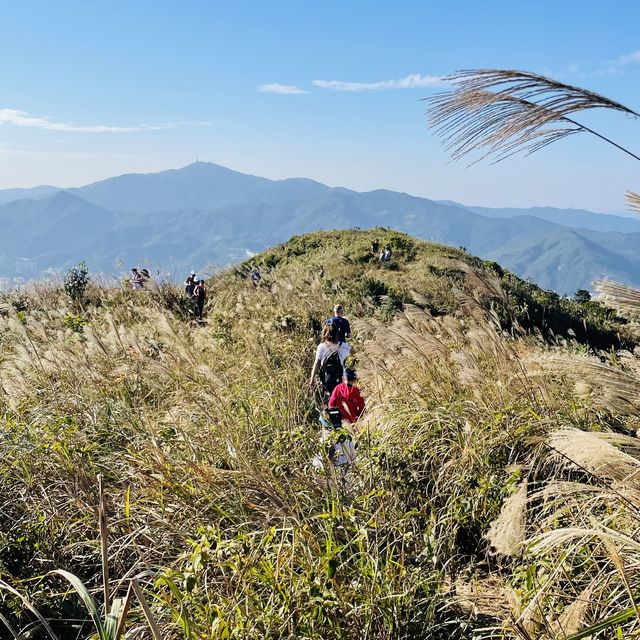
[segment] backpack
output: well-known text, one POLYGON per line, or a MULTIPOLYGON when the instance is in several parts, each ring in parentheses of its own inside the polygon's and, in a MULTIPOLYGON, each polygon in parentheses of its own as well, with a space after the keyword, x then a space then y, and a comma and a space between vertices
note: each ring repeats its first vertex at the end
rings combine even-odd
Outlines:
POLYGON ((332 429, 340 429, 342 425, 342 417, 339 408, 334 407, 327 408, 327 413, 332 429))
POLYGON ((334 388, 342 381, 343 371, 343 366, 339 354, 339 347, 334 352, 325 359, 320 368, 320 376, 321 382, 324 388, 329 394, 333 392, 334 388))

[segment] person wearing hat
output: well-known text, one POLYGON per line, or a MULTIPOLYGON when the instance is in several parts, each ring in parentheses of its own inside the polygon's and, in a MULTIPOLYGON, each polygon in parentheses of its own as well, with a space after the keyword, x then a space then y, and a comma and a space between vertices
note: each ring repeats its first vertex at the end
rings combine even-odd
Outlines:
POLYGON ((195 288, 197 283, 196 278, 196 272, 192 270, 190 274, 187 278, 184 284, 185 286, 185 291, 186 295, 190 297, 193 296, 195 288))
POLYGON ((361 395, 358 387, 356 383, 357 376, 355 370, 347 367, 342 383, 336 386, 331 395, 328 405, 329 408, 338 408, 343 419, 350 423, 356 422, 363 412, 365 407, 365 402, 361 395))
POLYGON ((343 306, 338 304, 334 308, 334 316, 327 320, 327 324, 334 324, 337 328, 337 339, 338 343, 346 342, 350 335, 351 331, 349 321, 343 317, 343 306))

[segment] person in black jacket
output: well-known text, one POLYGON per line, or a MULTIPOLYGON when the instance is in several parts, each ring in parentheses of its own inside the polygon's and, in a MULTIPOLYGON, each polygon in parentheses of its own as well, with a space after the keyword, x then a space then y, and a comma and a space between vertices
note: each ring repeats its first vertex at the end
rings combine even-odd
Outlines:
POLYGON ((198 319, 202 320, 203 311, 207 293, 205 282, 202 278, 195 286, 193 295, 196 300, 196 311, 198 319))

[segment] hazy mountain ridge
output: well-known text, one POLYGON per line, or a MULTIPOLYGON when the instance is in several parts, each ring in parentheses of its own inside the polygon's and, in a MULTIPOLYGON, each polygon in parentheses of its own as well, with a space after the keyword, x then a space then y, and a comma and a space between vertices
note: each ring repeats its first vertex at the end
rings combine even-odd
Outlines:
MULTIPOLYGON (((20 195, 35 196, 0 204, 0 218, 5 232, 0 239, 0 277, 35 277, 49 269, 63 269, 84 259, 94 271, 113 272, 117 264, 144 263, 176 276, 191 268, 201 269, 211 262, 223 266, 298 234, 318 229, 389 226, 425 239, 467 248, 486 259, 496 260, 522 277, 533 277, 540 285, 566 293, 591 286, 594 279, 608 277, 640 286, 640 232, 640 224, 636 220, 577 211, 558 211, 559 222, 550 220, 552 209, 540 209, 541 218, 527 213, 535 210, 496 210, 497 216, 477 213, 471 208, 433 201, 383 189, 361 193, 342 188, 332 188, 312 180, 298 178, 276 181, 244 174, 208 163, 197 163, 180 169, 151 174, 128 174, 81 187, 49 193, 47 187, 19 191, 20 195), (580 228, 566 225, 567 220, 583 223, 580 228)), ((0 191, 0 203, 7 193, 0 191)))
POLYGON ((550 207, 535 207, 523 209, 519 208, 494 208, 460 205, 474 212, 484 216, 506 218, 525 216, 531 216, 566 226, 605 232, 610 231, 616 231, 624 233, 633 232, 640 232, 640 218, 618 215, 596 213, 580 209, 561 209, 550 207))

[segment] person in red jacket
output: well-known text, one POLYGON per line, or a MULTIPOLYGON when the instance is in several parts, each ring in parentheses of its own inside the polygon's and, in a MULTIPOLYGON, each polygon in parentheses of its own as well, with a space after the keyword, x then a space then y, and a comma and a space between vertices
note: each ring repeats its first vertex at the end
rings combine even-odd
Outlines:
POLYGON ((350 423, 354 423, 362 415, 365 405, 364 400, 360 394, 359 389, 355 383, 357 377, 356 372, 352 369, 346 369, 342 383, 336 386, 331 395, 328 405, 331 408, 335 407, 338 408, 343 419, 350 423))

